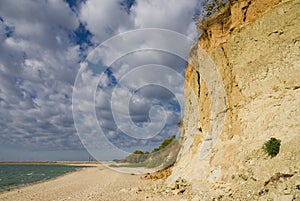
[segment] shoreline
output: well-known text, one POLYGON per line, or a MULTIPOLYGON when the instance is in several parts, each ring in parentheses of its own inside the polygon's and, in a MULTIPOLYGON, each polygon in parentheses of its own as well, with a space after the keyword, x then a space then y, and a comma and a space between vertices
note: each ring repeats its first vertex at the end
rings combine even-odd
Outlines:
POLYGON ((35 182, 14 186, 11 187, 6 189, 0 190, 0 196, 3 193, 12 191, 18 189, 19 189, 33 185, 34 185, 45 182, 57 179, 57 178, 65 176, 69 174, 71 174, 75 172, 78 172, 84 169, 85 168, 81 168, 70 172, 64 173, 66 174, 58 175, 58 176, 47 179, 41 180, 35 182))
POLYGON ((25 162, 5 162, 1 163, 0 161, 0 165, 12 164, 13 165, 17 164, 18 165, 27 165, 25 164, 32 165, 36 165, 34 164, 41 165, 53 165, 57 164, 57 165, 76 166, 82 166, 82 168, 77 169, 73 171, 67 172, 63 174, 55 176, 47 179, 46 177, 45 179, 29 183, 12 186, 9 187, 4 189, 0 189, 0 195, 3 193, 29 186, 45 182, 56 179, 60 177, 66 176, 66 175, 81 171, 86 168, 95 167, 96 167, 96 164, 77 163, 64 163, 58 162, 60 163, 52 162, 41 162, 43 163, 37 162, 29 162, 31 163, 25 162))
POLYGON ((164 195, 154 192, 153 188, 163 181, 142 180, 140 175, 134 175, 116 172, 100 164, 94 167, 83 168, 48 180, 37 182, 24 186, 17 187, 10 190, 0 192, 0 200, 12 200, 16 201, 37 200, 103 200, 169 200, 179 200, 185 196, 181 195, 171 196, 164 195))

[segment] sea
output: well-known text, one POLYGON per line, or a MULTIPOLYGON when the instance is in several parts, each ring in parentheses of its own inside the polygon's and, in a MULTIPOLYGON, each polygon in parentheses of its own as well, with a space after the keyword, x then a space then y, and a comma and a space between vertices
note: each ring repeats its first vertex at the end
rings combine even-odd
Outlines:
POLYGON ((13 188, 27 185, 33 183, 43 181, 63 175, 67 173, 75 171, 79 169, 87 167, 88 166, 76 166, 57 164, 0 164, 0 192, 2 191, 9 190, 13 188))

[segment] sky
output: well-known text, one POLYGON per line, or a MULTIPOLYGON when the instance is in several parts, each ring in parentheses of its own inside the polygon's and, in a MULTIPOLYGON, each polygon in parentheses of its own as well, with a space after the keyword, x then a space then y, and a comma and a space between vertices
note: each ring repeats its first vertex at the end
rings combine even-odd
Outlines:
POLYGON ((184 101, 183 93, 184 73, 188 51, 186 45, 198 37, 193 17, 199 13, 200 0, 33 0, 0 0, 0 161, 53 160, 88 160, 89 153, 99 160, 110 160, 123 157, 135 149, 150 150, 159 145, 162 140, 173 135, 179 136, 179 131, 176 125, 182 117, 184 101))

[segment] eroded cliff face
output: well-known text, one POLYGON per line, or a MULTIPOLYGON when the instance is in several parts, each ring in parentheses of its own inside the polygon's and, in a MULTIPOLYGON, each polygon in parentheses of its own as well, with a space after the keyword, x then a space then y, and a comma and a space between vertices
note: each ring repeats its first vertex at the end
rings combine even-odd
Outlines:
POLYGON ((281 197, 300 199, 300 177, 299 173, 300 169, 300 55, 300 0, 295 0, 249 0, 245 1, 239 1, 225 7, 220 13, 198 25, 204 31, 197 44, 191 51, 189 65, 186 70, 185 96, 186 98, 185 113, 182 125, 182 147, 172 173, 166 182, 170 184, 180 177, 192 183, 193 189, 203 193, 201 198, 207 199, 220 196, 225 200, 229 199, 254 200, 271 198, 275 200, 281 197), (209 79, 215 79, 203 74, 205 67, 203 63, 203 50, 205 50, 214 63, 221 80, 225 93, 224 101, 226 110, 212 114, 212 110, 218 101, 209 85, 209 79), (271 136, 282 140, 280 152, 276 157, 270 158, 263 153, 262 146, 271 136), (271 183, 265 183, 277 173, 289 174, 294 176, 271 183), (222 127, 220 134, 212 133, 217 131, 211 128, 216 123, 222 127), (217 115, 224 115, 223 120, 218 119, 217 115))

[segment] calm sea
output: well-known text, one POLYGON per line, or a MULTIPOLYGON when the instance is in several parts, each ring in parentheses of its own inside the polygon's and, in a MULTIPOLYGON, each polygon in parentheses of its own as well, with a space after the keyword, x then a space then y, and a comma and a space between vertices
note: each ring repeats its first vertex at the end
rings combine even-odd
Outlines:
POLYGON ((55 164, 0 164, 0 191, 2 191, 36 182, 41 181, 47 180, 79 169, 86 167, 87 166, 74 166, 55 164))

